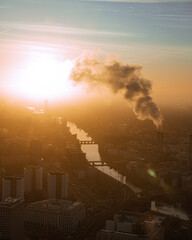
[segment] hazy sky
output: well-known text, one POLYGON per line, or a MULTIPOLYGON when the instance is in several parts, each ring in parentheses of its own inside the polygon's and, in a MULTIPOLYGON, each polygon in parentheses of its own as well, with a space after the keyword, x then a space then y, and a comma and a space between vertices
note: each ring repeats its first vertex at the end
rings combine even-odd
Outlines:
POLYGON ((139 1, 115 0, 95 1, 89 0, 85 1, 75 0, 0 0, 0 66, 1 82, 5 82, 10 77, 10 73, 17 67, 17 63, 24 61, 27 53, 32 49, 36 51, 53 52, 57 52, 63 58, 73 58, 78 56, 86 50, 94 50, 99 53, 105 55, 113 55, 127 62, 132 63, 140 64, 144 66, 143 74, 154 82, 154 95, 158 102, 160 99, 165 103, 168 101, 184 104, 188 102, 192 103, 191 91, 192 87, 192 1, 156 1, 158 0, 148 1, 141 0, 139 1))

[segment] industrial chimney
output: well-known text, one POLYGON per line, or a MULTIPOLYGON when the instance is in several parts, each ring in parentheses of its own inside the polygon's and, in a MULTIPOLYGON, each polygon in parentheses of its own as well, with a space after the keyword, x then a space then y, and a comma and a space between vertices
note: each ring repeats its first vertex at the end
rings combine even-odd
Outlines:
POLYGON ((159 149, 160 152, 162 152, 163 144, 163 132, 162 131, 158 131, 157 134, 157 142, 159 149))
POLYGON ((189 141, 189 160, 192 160, 192 135, 190 135, 189 138, 190 138, 189 141))
POLYGON ((162 145, 163 143, 163 132, 159 131, 157 133, 157 141, 158 145, 162 145))

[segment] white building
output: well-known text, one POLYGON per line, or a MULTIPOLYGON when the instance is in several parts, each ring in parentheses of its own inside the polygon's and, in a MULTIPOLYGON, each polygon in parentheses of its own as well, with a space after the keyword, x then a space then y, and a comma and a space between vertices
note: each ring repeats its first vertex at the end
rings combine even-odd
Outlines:
POLYGON ((24 189, 25 193, 30 193, 40 191, 42 191, 43 187, 43 169, 42 167, 32 166, 26 166, 28 167, 24 168, 24 189))
POLYGON ((0 202, 0 239, 18 240, 23 240, 24 238, 24 199, 19 199, 9 198, 4 201, 0 202))
POLYGON ((50 199, 46 200, 35 202, 31 204, 26 207, 25 216, 25 221, 28 223, 51 228, 63 231, 67 233, 71 233, 75 231, 78 228, 82 221, 85 217, 85 208, 83 204, 79 202, 74 202, 67 200, 63 200, 50 199))
POLYGON ((2 181, 2 200, 6 200, 5 199, 10 197, 15 198, 24 198, 24 179, 20 177, 4 177, 2 181))
POLYGON ((143 240, 147 239, 154 240, 163 240, 164 238, 165 225, 166 217, 158 215, 148 214, 143 214, 130 212, 121 212, 117 214, 114 214, 113 220, 107 220, 106 223, 106 228, 99 231, 96 235, 96 240, 143 240))
POLYGON ((49 198, 60 199, 67 199, 68 197, 68 174, 60 172, 54 172, 52 173, 48 173, 48 194, 49 198))

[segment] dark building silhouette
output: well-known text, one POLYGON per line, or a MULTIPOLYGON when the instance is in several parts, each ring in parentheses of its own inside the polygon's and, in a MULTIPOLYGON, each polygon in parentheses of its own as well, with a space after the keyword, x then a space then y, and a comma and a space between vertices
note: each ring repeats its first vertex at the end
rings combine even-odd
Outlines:
POLYGON ((23 240, 24 238, 24 199, 19 199, 9 198, 4 201, 0 202, 0 239, 19 240, 23 240))
POLYGON ((40 140, 38 139, 33 139, 30 144, 30 155, 32 156, 41 157, 42 153, 42 144, 40 140))
POLYGON ((60 199, 67 199, 68 197, 68 174, 67 174, 63 172, 50 172, 52 173, 48 173, 48 194, 49 198, 60 199))

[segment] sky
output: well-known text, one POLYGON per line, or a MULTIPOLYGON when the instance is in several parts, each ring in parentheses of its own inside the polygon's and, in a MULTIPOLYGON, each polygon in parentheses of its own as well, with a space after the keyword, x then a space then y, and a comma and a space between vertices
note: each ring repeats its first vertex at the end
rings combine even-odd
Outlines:
POLYGON ((128 63, 135 64, 143 65, 143 76, 153 81, 153 94, 156 101, 165 104, 180 105, 184 106, 192 103, 191 90, 192 92, 192 1, 161 1, 153 0, 149 1, 113 0, 97 1, 89 0, 85 1, 77 0, 21 0, 17 1, 13 0, 0 0, 0 73, 1 77, 0 82, 1 89, 3 90, 7 83, 12 84, 17 77, 18 72, 20 68, 24 67, 30 53, 42 53, 56 56, 61 59, 73 59, 83 54, 89 54, 93 52, 103 56, 120 59, 128 63))

